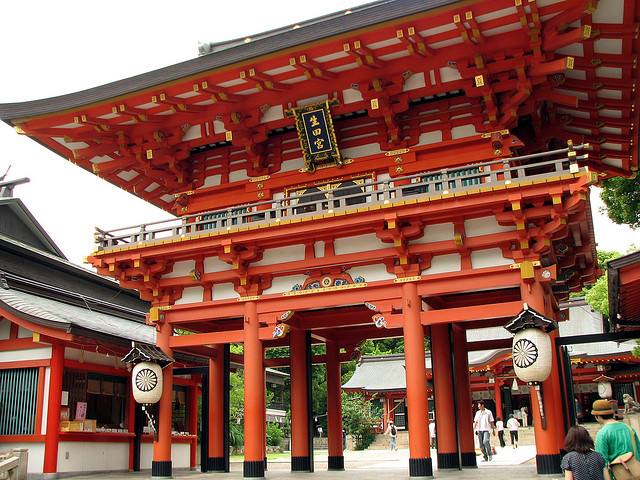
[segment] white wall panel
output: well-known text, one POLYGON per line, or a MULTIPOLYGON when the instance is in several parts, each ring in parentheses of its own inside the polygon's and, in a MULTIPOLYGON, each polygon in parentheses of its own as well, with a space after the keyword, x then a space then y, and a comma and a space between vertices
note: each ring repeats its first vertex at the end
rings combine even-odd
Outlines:
POLYGON ((221 260, 217 257, 208 257, 204 259, 204 273, 213 273, 231 270, 233 267, 232 265, 221 260))
POLYGON ((372 264, 372 265, 352 267, 346 272, 354 279, 358 276, 362 276, 365 280, 367 282, 386 280, 391 280, 396 278, 396 276, 388 272, 385 264, 372 264))
POLYGON ((34 478, 39 478, 37 475, 42 475, 44 463, 44 443, 35 443, 27 442, 23 443, 19 442, 12 442, 8 443, 4 443, 0 444, 0 451, 5 452, 14 449, 28 449, 28 460, 27 473, 36 475, 34 478))
POLYGON ((112 471, 124 471, 128 470, 129 462, 129 442, 66 442, 62 441, 59 445, 58 452, 58 472, 89 472, 112 471))
POLYGON ((357 253, 357 252, 381 249, 390 246, 390 244, 385 244, 379 240, 375 234, 366 234, 363 235, 339 238, 334 240, 334 250, 336 255, 357 253))
POLYGON ((471 252, 471 258, 472 268, 481 268, 504 265, 508 265, 515 262, 511 259, 503 257, 502 252, 500 248, 490 248, 492 249, 476 250, 471 252))
POLYGON ((268 249, 264 249, 262 260, 252 263, 252 266, 272 265, 287 262, 303 260, 305 259, 305 246, 302 244, 297 244, 284 247, 268 249))
POLYGON ((410 244, 417 243, 426 243, 444 241, 449 241, 454 239, 454 223, 442 223, 440 224, 433 224, 425 226, 423 236, 419 238, 409 241, 410 244))
POLYGON ((496 216, 488 216, 473 219, 465 220, 464 224, 466 237, 474 237, 478 236, 511 231, 516 229, 515 225, 511 225, 505 226, 499 225, 495 217, 496 216))
POLYGON ((4 340, 9 338, 10 334, 11 322, 5 319, 0 319, 0 340, 4 340))
POLYGON ((239 294, 235 291, 233 283, 223 283, 219 284, 214 284, 213 289, 212 300, 219 300, 237 298, 239 297, 239 294))
POLYGON ((39 348, 17 350, 0 352, 0 363, 5 362, 25 361, 32 360, 51 359, 51 347, 43 347, 39 348))
POLYGON ((461 258, 460 254, 455 253, 451 254, 434 256, 431 261, 431 267, 422 271, 422 275, 429 275, 436 274, 459 271, 461 270, 461 258))
POLYGON ((202 286, 195 286, 193 287, 188 287, 184 288, 182 294, 181 298, 175 301, 175 305, 194 303, 199 303, 203 301, 203 292, 204 290, 202 286))
POLYGON ((292 275, 288 276, 281 276, 273 278, 271 287, 263 291, 263 295, 280 293, 284 292, 291 291, 293 286, 297 284, 303 285, 308 277, 305 275, 292 275))
POLYGON ((195 260, 187 260, 185 261, 179 261, 174 263, 172 272, 166 274, 161 277, 164 278, 174 278, 179 277, 186 276, 190 274, 191 270, 195 269, 195 260))

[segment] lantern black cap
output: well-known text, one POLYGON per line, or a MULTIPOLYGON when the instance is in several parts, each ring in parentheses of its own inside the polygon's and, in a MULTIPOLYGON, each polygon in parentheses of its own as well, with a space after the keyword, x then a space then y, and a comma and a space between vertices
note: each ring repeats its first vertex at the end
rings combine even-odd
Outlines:
POLYGON ((527 328, 538 328, 548 333, 556 329, 557 325, 553 320, 549 319, 532 308, 526 303, 523 304, 523 309, 520 313, 504 326, 504 328, 513 334, 527 328))
POLYGON ((174 362, 175 360, 167 355, 160 349, 156 346, 144 344, 137 344, 133 343, 132 349, 122 358, 122 362, 126 364, 136 364, 142 362, 154 362, 159 364, 162 368, 174 362))

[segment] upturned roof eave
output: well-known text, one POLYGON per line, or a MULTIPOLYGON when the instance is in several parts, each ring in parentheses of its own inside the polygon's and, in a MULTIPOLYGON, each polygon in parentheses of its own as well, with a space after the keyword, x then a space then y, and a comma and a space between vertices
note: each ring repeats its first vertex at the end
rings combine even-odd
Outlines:
POLYGON ((30 101, 0 104, 0 119, 12 126, 25 119, 52 114, 140 92, 207 72, 230 67, 271 54, 305 46, 310 43, 325 40, 345 33, 352 32, 459 2, 460 0, 391 0, 375 3, 367 8, 354 8, 350 15, 332 16, 325 21, 315 22, 309 19, 307 27, 303 21, 301 27, 267 36, 258 40, 231 47, 165 67, 88 89, 64 95, 30 101))

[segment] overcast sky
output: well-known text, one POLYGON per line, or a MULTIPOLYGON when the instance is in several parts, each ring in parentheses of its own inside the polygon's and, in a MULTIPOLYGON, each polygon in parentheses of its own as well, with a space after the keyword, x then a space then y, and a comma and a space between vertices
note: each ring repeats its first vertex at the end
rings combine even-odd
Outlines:
MULTIPOLYGON (((0 2, 0 17, 3 21, 0 31, 0 103, 39 99, 85 89, 196 57, 198 42, 219 41, 249 35, 348 8, 354 4, 333 0, 315 2, 278 0, 274 2, 239 0, 224 2, 218 0, 182 2, 128 0, 111 0, 107 2, 77 1, 41 1, 27 2, 0 2)), ((93 249, 93 226, 109 229, 169 218, 168 214, 74 165, 24 136, 20 136, 4 123, 0 125, 0 175, 11 165, 10 178, 29 177, 32 183, 17 187, 15 191, 69 258, 79 264, 93 249)), ((626 251, 632 243, 640 244, 640 233, 611 223, 599 210, 600 200, 592 193, 596 238, 600 248, 626 251)))

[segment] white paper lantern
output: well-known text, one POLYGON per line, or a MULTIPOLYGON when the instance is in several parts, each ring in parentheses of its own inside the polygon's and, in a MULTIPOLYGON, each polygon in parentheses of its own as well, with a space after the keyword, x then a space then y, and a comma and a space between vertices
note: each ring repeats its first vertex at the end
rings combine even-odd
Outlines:
POLYGON ((542 330, 537 328, 527 328, 516 333, 513 339, 512 353, 514 369, 516 375, 521 381, 529 383, 540 383, 547 379, 551 372, 552 362, 552 349, 551 340, 548 334, 542 330))
POLYGON ((162 394, 163 386, 163 377, 162 368, 158 364, 150 362, 143 362, 136 364, 132 371, 132 386, 134 399, 139 403, 144 404, 153 404, 159 402, 162 394))
POLYGON ((613 394, 612 387, 611 383, 608 381, 602 381, 597 384, 599 397, 603 399, 608 399, 612 398, 613 394))

